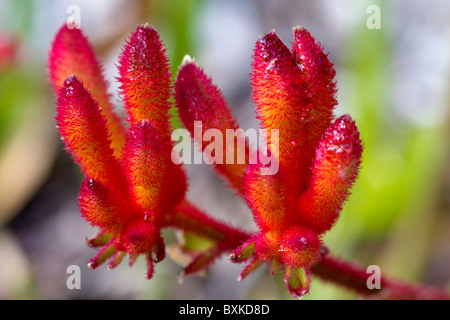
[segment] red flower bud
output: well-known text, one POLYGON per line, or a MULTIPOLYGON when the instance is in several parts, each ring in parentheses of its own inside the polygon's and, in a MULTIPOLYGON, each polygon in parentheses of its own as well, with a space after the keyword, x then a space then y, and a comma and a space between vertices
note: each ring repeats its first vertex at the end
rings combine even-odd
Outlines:
POLYGON ((216 170, 230 185, 241 193, 243 192, 242 178, 246 166, 249 162, 250 153, 253 152, 250 148, 235 118, 232 114, 220 90, 214 85, 212 81, 189 57, 185 57, 185 59, 179 70, 175 86, 175 94, 176 102, 182 122, 201 148, 203 152, 210 142, 203 139, 205 132, 210 129, 216 129, 220 131, 223 137, 227 137, 227 140, 222 141, 223 148, 220 155, 214 155, 221 161, 216 161, 213 165, 216 170), (201 135, 196 135, 194 125, 195 121, 200 121, 202 125, 201 135), (228 140, 230 130, 236 135, 236 142, 233 134, 232 141, 228 140), (239 147, 243 147, 243 159, 239 158, 239 147))
POLYGON ((347 199, 350 192, 350 189, 357 177, 360 165, 363 148, 356 125, 349 115, 344 115, 336 120, 324 134, 317 150, 311 183, 307 191, 298 199, 298 217, 302 222, 320 233, 324 232, 330 229, 338 217, 344 203, 347 199))
POLYGON ((149 121, 145 120, 130 127, 128 135, 124 149, 123 160, 125 171, 127 175, 132 195, 144 212, 147 211, 154 212, 158 220, 165 211, 168 211, 170 206, 174 207, 183 199, 186 188, 186 183, 184 173, 180 166, 173 164, 171 160, 171 150, 172 146, 168 141, 163 139, 149 121))
POLYGON ((65 80, 62 87, 59 92, 56 120, 59 132, 67 149, 88 177, 117 190, 122 190, 125 182, 121 167, 118 161, 114 156, 109 137, 106 120, 101 113, 97 103, 76 76, 71 76, 65 80))
POLYGON ((150 26, 146 25, 144 26, 138 26, 136 31, 132 34, 123 49, 119 61, 120 61, 119 70, 120 76, 118 79, 121 83, 120 87, 124 102, 129 115, 129 119, 132 124, 146 120, 163 136, 169 136, 169 113, 170 105, 169 100, 171 92, 170 86, 171 78, 167 55, 163 44, 160 40, 159 36, 155 29, 150 26))
POLYGON ((108 133, 111 138, 111 146, 116 156, 120 155, 121 149, 123 145, 125 137, 125 130, 110 101, 110 96, 107 91, 109 85, 104 78, 102 68, 91 45, 83 34, 81 30, 76 28, 70 29, 64 24, 57 33, 50 49, 48 62, 49 74, 55 93, 58 94, 65 81, 69 76, 74 75, 88 88, 94 99, 98 103, 102 114, 106 118, 108 133))

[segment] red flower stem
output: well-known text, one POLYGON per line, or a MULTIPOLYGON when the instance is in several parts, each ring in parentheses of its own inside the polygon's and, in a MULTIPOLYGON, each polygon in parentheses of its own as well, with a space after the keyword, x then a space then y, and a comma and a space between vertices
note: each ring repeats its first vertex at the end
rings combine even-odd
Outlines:
POLYGON ((188 201, 182 201, 173 212, 165 215, 165 220, 162 227, 174 227, 209 239, 215 241, 224 241, 229 242, 229 247, 231 248, 239 246, 244 241, 250 237, 250 234, 246 233, 214 219, 205 213, 200 209, 188 201))
POLYGON ((348 288, 365 297, 372 297, 378 299, 424 300, 450 300, 450 294, 443 289, 434 287, 430 287, 419 285, 415 286, 410 284, 389 280, 381 275, 380 284, 380 289, 370 289, 366 282, 372 273, 367 271, 364 267, 356 264, 347 262, 328 255, 326 255, 316 264, 311 269, 312 274, 319 277, 323 280, 348 288))
MULTIPOLYGON (((367 268, 361 265, 344 261, 326 253, 321 260, 311 267, 311 273, 325 281, 344 287, 368 298, 387 299, 418 300, 424 300, 428 299, 437 300, 450 300, 450 294, 441 288, 413 285, 390 280, 381 275, 380 284, 380 289, 370 289, 367 283, 372 273, 367 271, 367 268)), ((175 211, 165 216, 164 227, 174 227, 209 239, 214 241, 226 243, 226 248, 232 249, 237 247, 251 237, 251 234, 237 229, 214 219, 202 211, 197 207, 188 201, 184 201, 179 205, 175 211)))

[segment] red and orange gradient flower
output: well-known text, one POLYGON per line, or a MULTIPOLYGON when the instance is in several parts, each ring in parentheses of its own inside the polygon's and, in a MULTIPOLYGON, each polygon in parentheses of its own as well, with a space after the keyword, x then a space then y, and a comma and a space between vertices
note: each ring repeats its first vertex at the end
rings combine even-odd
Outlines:
POLYGON ((131 266, 141 254, 146 257, 148 267, 147 278, 152 278, 155 263, 165 258, 165 244, 161 236, 161 229, 172 227, 213 240, 214 244, 209 250, 192 256, 192 261, 186 268, 186 273, 195 272, 209 264, 216 256, 234 247, 247 236, 244 232, 229 228, 221 223, 211 219, 201 210, 185 199, 187 178, 182 167, 173 163, 171 156, 172 146, 169 118, 171 88, 168 61, 164 46, 155 30, 149 26, 138 26, 123 48, 119 66, 121 93, 128 116, 126 125, 115 112, 107 91, 107 83, 103 76, 101 66, 87 38, 77 29, 70 29, 63 25, 57 34, 49 52, 49 74, 57 97, 57 108, 56 121, 59 133, 66 148, 85 175, 79 193, 79 205, 82 216, 93 226, 99 228, 99 234, 87 243, 92 246, 100 248, 99 252, 88 264, 94 269, 109 259, 109 266, 114 269, 128 254, 131 266))
MULTIPOLYGON (((252 211, 260 232, 254 235, 233 252, 230 259, 235 262, 250 261, 239 278, 243 279, 264 262, 270 262, 274 273, 277 266, 284 269, 287 287, 293 296, 302 296, 309 291, 309 268, 321 259, 321 236, 332 227, 337 219, 351 187, 357 176, 363 148, 356 125, 348 114, 333 120, 333 110, 336 104, 335 70, 323 50, 306 29, 297 26, 294 30, 293 48, 289 50, 273 31, 258 39, 254 53, 251 80, 254 101, 261 126, 269 132, 273 129, 278 130, 279 140, 268 135, 267 142, 269 149, 279 163, 278 173, 270 175, 261 175, 262 162, 241 164, 214 164, 215 169, 247 202, 252 211)), ((203 129, 218 128, 222 131, 238 128, 238 124, 231 114, 221 93, 204 72, 191 60, 187 60, 180 68, 175 88, 177 105, 182 120, 193 136, 193 121, 202 121, 203 129)), ((246 145, 247 153, 256 152, 246 145)))
MULTIPOLYGON (((279 131, 279 139, 267 136, 268 149, 280 166, 277 174, 261 175, 264 163, 248 161, 257 152, 245 141, 246 163, 213 163, 215 169, 237 193, 247 201, 259 230, 256 234, 248 234, 212 218, 186 199, 187 177, 182 167, 173 162, 170 119, 171 98, 173 94, 183 125, 193 135, 195 121, 201 121, 203 129, 236 130, 239 126, 220 91, 200 67, 191 59, 185 59, 179 69, 173 91, 169 65, 164 46, 154 28, 147 25, 137 27, 124 46, 119 61, 120 93, 128 116, 125 122, 116 113, 110 99, 100 63, 87 39, 80 30, 60 27, 49 53, 49 75, 57 97, 57 127, 67 150, 85 175, 79 193, 79 205, 82 216, 93 226, 99 229, 99 235, 87 242, 100 250, 89 264, 94 268, 109 260, 109 267, 116 267, 128 254, 131 266, 140 255, 145 256, 148 265, 147 278, 153 277, 154 263, 164 260, 166 248, 161 232, 162 228, 174 228, 209 239, 213 244, 201 252, 185 252, 192 258, 183 273, 188 274, 204 270, 223 252, 232 252, 231 260, 235 262, 251 261, 240 275, 241 280, 263 263, 270 263, 273 271, 283 270, 287 287, 293 296, 302 296, 309 291, 309 269, 322 258, 322 235, 333 226, 357 176, 361 160, 362 146, 356 125, 348 114, 334 119, 333 110, 336 104, 335 71, 323 49, 303 27, 294 28, 293 49, 288 49, 273 31, 257 40, 254 56, 251 82, 258 118, 263 129, 279 131)), ((223 155, 226 161, 229 150, 224 148, 223 155)), ((196 141, 204 149, 205 141, 196 141)))

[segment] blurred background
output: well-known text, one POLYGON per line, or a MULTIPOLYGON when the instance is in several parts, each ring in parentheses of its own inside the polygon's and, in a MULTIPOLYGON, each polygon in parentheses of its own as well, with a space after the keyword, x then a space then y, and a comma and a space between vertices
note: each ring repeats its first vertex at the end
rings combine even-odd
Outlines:
MULTIPOLYGON (((324 240, 332 252, 341 257, 367 265, 379 265, 384 276, 450 288, 450 95, 450 1, 403 0, 385 1, 338 0, 303 1, 237 0, 98 0, 94 1, 28 0, 1 0, 0 5, 0 299, 291 299, 279 276, 272 280, 265 266, 242 282, 235 281, 243 266, 230 263, 226 257, 216 262, 206 276, 189 276, 180 285, 176 278, 181 268, 168 258, 156 266, 156 274, 151 281, 144 280, 145 264, 141 259, 130 269, 125 262, 113 272, 105 267, 92 271, 85 264, 96 252, 86 246, 84 239, 96 234, 80 216, 77 207, 77 194, 81 179, 79 169, 65 152, 55 130, 55 99, 47 80, 47 53, 55 33, 72 13, 67 10, 72 4, 79 8, 81 27, 90 40, 103 64, 117 110, 122 111, 115 78, 117 57, 127 37, 140 24, 148 22, 157 29, 166 45, 174 75, 185 54, 190 54, 201 65, 223 92, 243 128, 259 128, 250 96, 249 73, 254 44, 259 36, 275 29, 282 40, 290 47, 293 26, 304 25, 321 43, 336 67, 339 92, 336 114, 350 113, 359 127, 365 148, 360 176, 335 228, 326 235, 324 240), (81 290, 71 290, 66 287, 67 269, 71 264, 81 267, 81 290), (377 11, 379 7, 379 21, 372 20, 377 11)), ((206 211, 229 222, 250 229, 255 228, 250 211, 206 165, 191 165, 186 168, 192 178, 188 197, 206 211)), ((311 293, 304 299, 356 299, 354 294, 313 278, 311 293)))

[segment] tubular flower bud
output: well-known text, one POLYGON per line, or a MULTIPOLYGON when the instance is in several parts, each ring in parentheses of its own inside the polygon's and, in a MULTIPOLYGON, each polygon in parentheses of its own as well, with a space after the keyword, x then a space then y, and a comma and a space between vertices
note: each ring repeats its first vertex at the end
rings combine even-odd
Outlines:
POLYGON ((79 192, 79 205, 82 216, 95 227, 98 227, 109 233, 114 233, 118 234, 122 232, 124 225, 133 218, 134 213, 124 198, 123 195, 111 189, 92 179, 84 179, 79 192))
POLYGON ((344 115, 336 120, 327 130, 323 136, 316 153, 316 157, 310 187, 298 200, 298 218, 306 225, 321 233, 330 229, 338 217, 344 203, 348 198, 351 187, 356 180, 361 162, 362 151, 363 149, 358 130, 354 122, 349 115, 344 115))
POLYGON ((94 86, 99 82, 97 65, 86 39, 79 34, 60 31, 51 51, 50 68, 52 82, 58 89, 57 125, 66 147, 85 175, 79 194, 80 213, 92 225, 100 229, 97 236, 87 242, 99 252, 88 263, 93 269, 109 260, 109 266, 114 269, 128 254, 131 266, 141 254, 147 261, 147 278, 152 278, 155 263, 164 259, 166 246, 160 230, 171 227, 179 229, 183 234, 206 239, 207 246, 190 246, 186 242, 174 247, 181 251, 184 268, 183 275, 200 272, 209 267, 216 258, 226 251, 231 251, 230 259, 236 263, 247 263, 237 280, 243 280, 264 264, 270 264, 272 277, 278 271, 282 272, 287 290, 295 297, 303 297, 310 289, 310 273, 326 253, 322 244, 322 236, 337 220, 360 168, 363 148, 356 124, 348 114, 333 120, 333 110, 336 104, 335 70, 320 44, 302 27, 293 28, 294 40, 289 50, 273 30, 257 40, 254 51, 251 76, 252 96, 268 150, 252 151, 218 86, 187 56, 179 69, 172 93, 168 61, 164 46, 155 30, 147 25, 138 27, 125 44, 119 59, 120 88, 129 123, 122 146, 117 150, 113 146, 114 131, 96 96, 104 90, 94 86), (252 211, 258 230, 252 234, 247 234, 215 220, 186 199, 187 179, 179 161, 183 156, 172 143, 169 121, 170 98, 172 94, 184 125, 204 153, 210 152, 214 168, 244 200, 252 211), (61 70, 79 70, 83 81, 74 76, 62 79, 61 70), (84 55, 93 70, 80 70, 80 60, 84 55), (69 39, 80 41, 80 49, 67 44, 69 39), (211 148, 210 140, 225 137, 227 141, 214 141, 215 148, 211 148), (233 148, 229 147, 228 134, 233 131, 233 148))
MULTIPOLYGON (((292 174, 286 181, 298 194, 305 189, 310 175, 309 168, 312 164, 317 144, 322 134, 328 126, 332 118, 332 112, 335 102, 327 100, 323 106, 320 96, 322 92, 316 87, 321 87, 321 81, 311 82, 312 74, 317 71, 308 62, 298 59, 299 48, 293 54, 278 37, 274 30, 256 41, 252 69, 251 82, 253 90, 253 99, 257 108, 258 117, 261 121, 261 125, 267 129, 275 129, 279 130, 279 152, 277 156, 281 165, 288 167, 292 174)), ((315 52, 318 48, 313 41, 305 42, 297 36, 297 47, 303 44, 302 50, 308 53, 311 51, 315 52)), ((272 147, 273 143, 269 138, 269 146, 272 147)), ((271 148, 272 153, 276 154, 276 149, 271 148)), ((326 76, 332 77, 327 69, 326 76)), ((306 56, 309 60, 314 57, 306 56)))
POLYGON ((121 190, 124 183, 124 177, 119 162, 114 156, 107 130, 107 123, 100 111, 98 104, 84 86, 82 82, 75 76, 71 76, 64 81, 59 93, 56 120, 60 136, 62 137, 67 149, 88 177, 116 189, 121 190))
POLYGON ((170 105, 169 100, 171 92, 170 86, 171 78, 168 61, 164 46, 160 39, 158 34, 155 29, 150 26, 147 25, 143 26, 138 26, 136 31, 132 34, 123 49, 120 57, 119 74, 120 87, 127 112, 128 110, 129 120, 133 124, 147 119, 155 129, 163 136, 168 136, 169 132, 169 113, 170 105))
MULTIPOLYGON (((363 150, 356 125, 347 114, 332 122, 336 91, 334 79, 335 71, 323 49, 305 28, 298 27, 293 29, 294 39, 292 52, 287 48, 273 30, 256 41, 251 81, 256 109, 263 129, 279 129, 279 172, 271 176, 260 175, 257 169, 264 166, 260 163, 248 167, 244 176, 245 198, 261 231, 232 253, 232 260, 237 263, 249 261, 240 278, 250 275, 262 262, 272 263, 272 276, 276 269, 284 271, 284 277, 287 288, 294 297, 301 297, 309 291, 309 269, 321 259, 322 251, 321 235, 330 229, 337 219, 351 187, 357 176, 363 150)), ((275 145, 268 137, 269 148, 275 145)))
POLYGON ((50 50, 48 63, 49 73, 49 77, 55 92, 58 93, 64 82, 69 76, 74 75, 82 82, 92 95, 95 101, 97 101, 102 114, 106 118, 108 133, 111 139, 111 146, 116 156, 119 156, 125 139, 125 130, 118 115, 115 113, 114 108, 110 101, 110 96, 108 93, 108 84, 103 75, 103 70, 91 45, 80 29, 75 28, 70 29, 64 24, 59 30, 55 37, 50 50))
POLYGON ((242 177, 252 151, 249 146, 235 118, 232 114, 221 92, 213 83, 211 79, 206 75, 202 69, 196 66, 195 62, 186 56, 179 70, 175 86, 175 94, 176 102, 182 122, 191 135, 200 146, 203 152, 210 142, 202 138, 208 130, 218 130, 223 137, 230 137, 228 132, 233 131, 236 135, 231 137, 232 141, 222 141, 222 147, 218 151, 222 154, 215 154, 214 168, 229 184, 240 192, 242 192, 242 177), (195 132, 195 123, 199 121, 202 125, 200 135, 195 132), (232 144, 232 148, 228 147, 232 144))
POLYGON ((123 83, 122 90, 131 119, 124 145, 115 151, 111 142, 113 129, 97 99, 104 102, 102 80, 99 76, 100 68, 86 39, 79 31, 60 30, 56 36, 50 55, 50 70, 52 83, 58 89, 56 121, 59 133, 66 147, 82 170, 85 176, 79 192, 79 206, 82 216, 93 226, 99 228, 99 235, 88 241, 89 245, 99 249, 98 254, 89 261, 89 266, 95 268, 110 259, 110 268, 116 267, 128 253, 131 266, 140 254, 146 257, 148 268, 146 278, 153 276, 153 264, 165 258, 165 245, 161 235, 161 227, 167 224, 166 215, 172 215, 184 199, 187 186, 186 176, 182 168, 171 161, 172 144, 168 136, 167 114, 169 106, 168 99, 170 92, 169 74, 164 50, 156 32, 147 26, 138 27, 124 48, 120 68, 123 83), (76 75, 71 75, 61 82, 61 78, 67 70, 79 73, 86 83, 80 80, 76 75), (93 89, 96 95, 90 92, 86 86, 93 89))
POLYGON ((289 218, 291 207, 293 206, 292 199, 288 197, 289 193, 286 189, 286 186, 283 182, 284 172, 280 171, 274 175, 260 175, 260 165, 250 165, 248 168, 244 177, 245 197, 248 205, 253 211, 255 221, 261 230, 282 230, 290 223, 289 218))
POLYGON ((180 201, 180 196, 174 200, 166 197, 167 193, 171 194, 170 188, 181 188, 181 198, 184 194, 184 186, 182 173, 179 174, 180 181, 171 181, 170 175, 174 175, 176 170, 182 170, 179 166, 174 165, 171 161, 170 157, 172 144, 165 143, 161 136, 159 136, 157 130, 146 120, 132 126, 129 131, 124 150, 123 161, 127 175, 132 194, 140 206, 145 210, 153 212, 163 212, 172 203, 176 203, 180 201))

